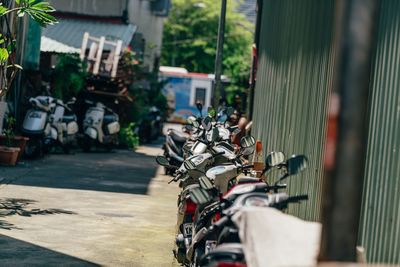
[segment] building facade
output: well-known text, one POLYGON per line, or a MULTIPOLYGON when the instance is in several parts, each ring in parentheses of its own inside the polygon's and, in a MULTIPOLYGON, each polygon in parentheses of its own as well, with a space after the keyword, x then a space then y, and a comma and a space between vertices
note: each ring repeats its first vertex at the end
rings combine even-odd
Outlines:
MULTIPOLYGON (((58 17, 68 20, 78 20, 93 21, 111 24, 131 25, 135 27, 135 31, 132 42, 129 44, 133 50, 141 54, 143 58, 144 65, 149 71, 153 70, 154 65, 157 65, 160 54, 164 19, 168 15, 169 5, 169 0, 163 0, 148 1, 138 0, 117 0, 113 1, 103 0, 73 0, 69 1, 59 0, 50 0, 49 2, 56 8, 58 17)), ((68 42, 68 35, 61 40, 55 40, 62 43, 68 42)), ((83 24, 80 28, 84 29, 87 25, 83 24)), ((108 34, 112 35, 113 31, 108 34)))

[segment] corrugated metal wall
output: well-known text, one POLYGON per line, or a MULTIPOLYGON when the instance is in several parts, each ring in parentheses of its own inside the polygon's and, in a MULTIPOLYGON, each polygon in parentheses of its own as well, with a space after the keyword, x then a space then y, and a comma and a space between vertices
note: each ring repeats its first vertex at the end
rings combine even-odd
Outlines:
POLYGON ((333 50, 332 46, 334 9, 334 0, 282 0, 278 1, 268 0, 263 3, 262 22, 260 32, 259 63, 255 93, 253 125, 252 135, 263 141, 265 154, 268 151, 282 151, 288 156, 295 153, 308 155, 309 161, 309 169, 302 175, 292 177, 288 183, 290 194, 309 193, 310 200, 300 205, 293 205, 289 208, 289 212, 309 220, 319 220, 321 204, 321 190, 323 179, 322 161, 325 138, 328 93, 331 88, 333 72, 333 50))
POLYGON ((361 243, 366 249, 368 262, 383 262, 400 264, 400 0, 381 0, 377 35, 377 40, 371 82, 369 136, 367 152, 367 160, 366 175, 364 185, 363 207, 361 219, 360 239, 361 243))
MULTIPOLYGON (((318 220, 321 206, 321 188, 323 180, 322 164, 327 114, 327 96, 331 88, 334 63, 332 44, 334 1, 306 0, 265 0, 263 6, 263 14, 260 33, 259 62, 255 94, 253 134, 264 142, 265 151, 280 150, 289 155, 293 153, 305 153, 309 158, 310 164, 307 172, 300 177, 291 177, 289 193, 310 193, 310 199, 307 203, 289 208, 289 212, 306 219, 318 220)), ((361 245, 365 247, 368 262, 400 264, 400 0, 380 0, 376 44, 373 57, 369 111, 368 143, 365 181, 363 187, 363 201, 359 236, 361 245)))

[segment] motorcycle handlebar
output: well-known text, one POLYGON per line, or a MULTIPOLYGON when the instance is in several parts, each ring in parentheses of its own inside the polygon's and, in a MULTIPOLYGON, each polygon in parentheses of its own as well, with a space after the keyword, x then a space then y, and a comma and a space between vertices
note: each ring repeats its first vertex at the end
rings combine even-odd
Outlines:
POLYGON ((169 184, 173 182, 175 182, 181 179, 182 175, 182 173, 179 173, 177 176, 172 178, 168 183, 169 184))
POLYGON ((287 202, 289 203, 298 202, 304 200, 308 200, 308 196, 306 193, 305 195, 291 196, 288 198, 287 202))
POLYGON ((246 164, 248 165, 244 165, 240 168, 244 169, 247 169, 255 167, 254 166, 254 164, 246 164))

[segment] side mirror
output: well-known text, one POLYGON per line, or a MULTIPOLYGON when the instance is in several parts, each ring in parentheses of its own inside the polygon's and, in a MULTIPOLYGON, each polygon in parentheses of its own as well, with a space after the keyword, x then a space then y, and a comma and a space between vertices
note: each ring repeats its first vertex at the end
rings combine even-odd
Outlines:
POLYGON ((170 167, 170 164, 167 158, 163 156, 157 156, 156 158, 156 162, 160 165, 166 167, 170 167))
POLYGON ((219 131, 218 128, 213 128, 212 131, 207 134, 207 141, 210 142, 214 142, 218 139, 219 135, 219 131))
POLYGON ((212 125, 212 118, 209 116, 208 116, 204 118, 202 122, 202 125, 205 130, 208 131, 211 129, 212 125))
POLYGON ((277 166, 281 164, 285 161, 285 156, 283 152, 272 152, 268 154, 265 161, 265 165, 269 167, 272 167, 277 166))
POLYGON ((198 205, 202 205, 207 203, 212 200, 212 196, 205 190, 200 187, 196 187, 192 189, 191 190, 189 196, 192 201, 196 204, 198 205))
POLYGON ((203 106, 201 102, 197 102, 196 105, 197 109, 199 110, 200 116, 202 116, 202 112, 203 106))
POLYGON ((200 178, 199 176, 199 181, 200 187, 204 189, 205 190, 209 190, 214 188, 212 181, 207 177, 205 176, 201 176, 200 178))
POLYGON ((247 148, 251 147, 255 145, 255 138, 253 136, 249 135, 242 137, 240 141, 240 144, 242 148, 247 148))
POLYGON ((287 171, 289 175, 292 175, 297 174, 306 169, 308 160, 306 156, 302 155, 293 155, 292 157, 287 160, 287 171))

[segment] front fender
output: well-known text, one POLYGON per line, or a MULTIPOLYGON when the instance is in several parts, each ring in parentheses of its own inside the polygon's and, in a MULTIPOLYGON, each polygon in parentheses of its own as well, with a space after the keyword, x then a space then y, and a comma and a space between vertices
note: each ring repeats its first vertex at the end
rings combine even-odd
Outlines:
POLYGON ((191 261, 193 257, 194 251, 198 243, 200 243, 206 236, 208 231, 207 228, 203 227, 200 231, 196 233, 192 240, 192 242, 189 248, 188 248, 186 256, 189 261, 191 261))
POLYGON ((89 127, 85 129, 85 135, 89 136, 92 139, 96 140, 98 136, 97 130, 91 127, 89 127))

